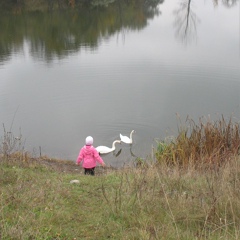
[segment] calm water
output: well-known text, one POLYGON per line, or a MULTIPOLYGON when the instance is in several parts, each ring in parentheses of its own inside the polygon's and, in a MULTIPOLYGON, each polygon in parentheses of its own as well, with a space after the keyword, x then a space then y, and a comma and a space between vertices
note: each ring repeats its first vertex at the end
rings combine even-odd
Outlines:
POLYGON ((123 144, 117 146, 117 152, 121 149, 120 155, 116 156, 112 153, 102 156, 106 163, 116 166, 121 166, 139 156, 144 158, 151 153, 151 148, 155 145, 156 139, 163 139, 167 136, 176 134, 177 120, 176 113, 180 116, 183 123, 188 115, 195 120, 206 115, 216 120, 223 114, 226 118, 232 117, 238 122, 240 118, 240 55, 239 24, 239 1, 223 1, 200 0, 184 1, 166 0, 155 9, 126 9, 120 10, 110 6, 105 10, 80 13, 28 14, 11 16, 5 15, 0 17, 0 121, 7 129, 11 128, 17 136, 20 128, 25 142, 23 147, 38 156, 40 145, 42 154, 75 161, 87 135, 93 136, 95 146, 102 145, 110 146, 114 140, 119 138, 119 134, 129 135, 132 128, 136 131, 132 148, 123 144))

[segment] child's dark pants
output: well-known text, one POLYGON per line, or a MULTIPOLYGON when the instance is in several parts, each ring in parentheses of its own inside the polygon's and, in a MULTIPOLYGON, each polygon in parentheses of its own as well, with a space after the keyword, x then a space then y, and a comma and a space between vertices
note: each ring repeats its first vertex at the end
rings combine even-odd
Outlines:
POLYGON ((86 175, 90 175, 94 176, 95 174, 95 167, 91 168, 84 168, 85 172, 83 173, 86 175))

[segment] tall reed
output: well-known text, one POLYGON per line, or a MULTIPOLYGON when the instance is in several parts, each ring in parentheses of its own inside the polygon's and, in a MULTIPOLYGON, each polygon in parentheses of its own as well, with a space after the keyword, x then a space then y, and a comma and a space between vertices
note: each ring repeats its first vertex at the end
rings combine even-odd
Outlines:
POLYGON ((187 118, 186 121, 186 125, 180 125, 178 128, 178 136, 170 141, 159 141, 155 153, 156 158, 159 163, 178 165, 185 167, 192 163, 195 166, 220 166, 228 161, 234 155, 238 154, 240 145, 239 123, 233 122, 231 117, 227 122, 223 116, 222 116, 220 120, 212 121, 209 119, 200 118, 197 125, 194 120, 187 118))
POLYGON ((21 128, 20 131, 20 132, 18 136, 15 136, 11 129, 11 127, 8 131, 3 123, 3 137, 1 137, 0 152, 0 153, 3 157, 3 159, 8 159, 10 155, 15 154, 17 153, 15 152, 23 152, 24 146, 22 140, 21 128))

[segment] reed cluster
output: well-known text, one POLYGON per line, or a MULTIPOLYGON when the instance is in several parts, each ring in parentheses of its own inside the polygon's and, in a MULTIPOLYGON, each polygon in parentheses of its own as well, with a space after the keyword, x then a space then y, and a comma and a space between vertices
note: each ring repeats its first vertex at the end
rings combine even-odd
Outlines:
POLYGON ((196 167, 217 167, 222 165, 231 159, 231 158, 239 153, 240 141, 240 132, 239 123, 233 122, 231 118, 227 122, 223 116, 220 120, 212 121, 209 119, 203 119, 202 117, 197 125, 192 119, 187 118, 185 126, 181 124, 178 128, 178 133, 176 138, 166 141, 158 141, 155 153, 156 158, 159 163, 164 163, 168 165, 181 165, 183 168, 193 164, 196 167))

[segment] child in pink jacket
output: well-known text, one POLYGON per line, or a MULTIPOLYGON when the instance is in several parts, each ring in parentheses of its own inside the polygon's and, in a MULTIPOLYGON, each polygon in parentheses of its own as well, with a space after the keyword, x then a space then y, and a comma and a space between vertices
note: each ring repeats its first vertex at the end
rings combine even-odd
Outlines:
POLYGON ((90 136, 88 136, 85 141, 86 145, 82 147, 77 158, 76 163, 78 166, 83 160, 82 167, 83 167, 85 171, 84 173, 86 174, 92 175, 96 174, 94 172, 96 166, 96 162, 98 162, 103 166, 105 166, 105 164, 103 160, 100 156, 96 149, 92 146, 93 142, 93 138, 90 136))

